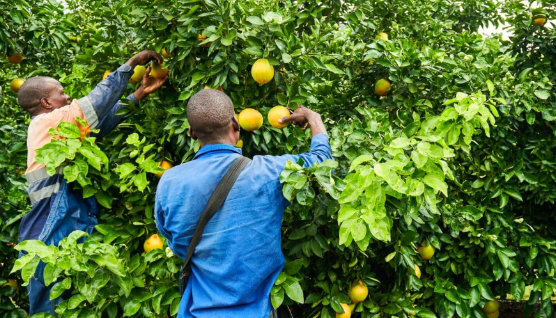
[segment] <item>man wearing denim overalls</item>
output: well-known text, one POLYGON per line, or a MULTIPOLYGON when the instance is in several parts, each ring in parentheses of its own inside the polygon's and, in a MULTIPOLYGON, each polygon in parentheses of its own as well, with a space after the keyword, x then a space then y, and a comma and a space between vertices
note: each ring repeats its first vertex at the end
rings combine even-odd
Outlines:
MULTIPOLYGON (((145 64, 152 60, 162 63, 162 57, 156 52, 147 50, 137 54, 104 79, 85 97, 72 101, 64 92, 62 85, 56 79, 41 76, 28 79, 21 87, 18 93, 18 102, 32 117, 28 130, 27 144, 28 148, 27 170, 25 174, 29 187, 28 191, 32 206, 31 210, 22 218, 19 231, 19 240, 39 240, 48 245, 56 245, 73 231, 80 230, 90 234, 97 223, 98 205, 94 197, 84 199, 81 190, 73 190, 72 185, 68 184, 61 173, 49 176, 44 165, 35 161, 36 154, 35 150, 50 142, 53 137, 49 133, 49 128, 56 128, 61 121, 77 124, 76 117, 86 120, 89 127, 80 127, 84 136, 92 129, 99 129, 98 138, 104 136, 118 125, 123 119, 123 115, 116 115, 117 111, 125 105, 119 102, 124 93, 135 66, 145 64)), ((44 263, 40 263, 27 288, 29 294, 30 310, 29 315, 42 312, 55 314, 54 310, 56 305, 63 300, 62 297, 52 301, 48 298, 51 286, 46 287, 43 282, 44 263)), ((151 69, 147 68, 141 86, 133 93, 126 98, 135 104, 162 85, 168 78, 158 79, 148 76, 151 69)))

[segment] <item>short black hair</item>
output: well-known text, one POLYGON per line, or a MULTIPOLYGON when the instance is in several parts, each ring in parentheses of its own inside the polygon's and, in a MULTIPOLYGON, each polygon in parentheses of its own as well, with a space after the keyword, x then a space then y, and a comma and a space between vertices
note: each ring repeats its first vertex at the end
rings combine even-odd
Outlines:
POLYGON ((217 140, 223 137, 227 134, 229 125, 232 123, 235 115, 233 103, 229 97, 223 92, 213 89, 203 89, 191 97, 187 105, 187 117, 191 128, 198 138, 202 141, 210 141, 217 140))
POLYGON ((53 78, 45 76, 37 76, 28 79, 23 83, 18 92, 18 102, 20 106, 32 114, 40 106, 40 102, 42 98, 47 96, 54 87, 51 83, 54 83, 51 81, 58 82, 53 78))

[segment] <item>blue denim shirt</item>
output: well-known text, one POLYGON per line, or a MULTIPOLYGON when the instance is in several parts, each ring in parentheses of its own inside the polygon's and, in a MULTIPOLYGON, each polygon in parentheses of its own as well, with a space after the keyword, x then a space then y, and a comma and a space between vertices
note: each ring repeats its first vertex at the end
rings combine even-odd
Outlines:
MULTIPOLYGON (((178 318, 193 317, 200 318, 269 317, 271 306, 269 298, 271 289, 284 264, 284 259, 281 249, 281 224, 283 212, 288 203, 283 194, 279 177, 288 160, 295 162, 301 157, 306 167, 332 158, 327 134, 317 134, 312 140, 310 152, 298 155, 268 156, 255 156, 238 177, 226 200, 207 225, 192 257, 191 266, 192 272, 179 307, 178 318)), ((158 186, 155 205, 155 217, 158 229, 174 253, 184 259, 199 218, 211 194, 234 161, 242 153, 239 148, 222 144, 202 146, 192 161, 175 167, 165 172, 158 186)))

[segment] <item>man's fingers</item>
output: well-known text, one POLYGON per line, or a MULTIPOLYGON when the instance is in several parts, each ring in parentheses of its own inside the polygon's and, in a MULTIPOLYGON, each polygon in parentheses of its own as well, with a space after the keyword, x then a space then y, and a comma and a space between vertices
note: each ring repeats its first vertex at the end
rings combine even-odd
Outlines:
POLYGON ((143 76, 144 78, 148 78, 150 75, 151 68, 152 67, 148 66, 145 71, 144 75, 143 76))
POLYGON ((162 56, 158 52, 154 52, 153 50, 154 55, 155 53, 155 58, 159 64, 162 64, 164 61, 162 56))
POLYGON ((281 123, 286 123, 290 122, 296 118, 298 116, 294 115, 290 115, 290 116, 283 117, 278 120, 280 124, 281 123))

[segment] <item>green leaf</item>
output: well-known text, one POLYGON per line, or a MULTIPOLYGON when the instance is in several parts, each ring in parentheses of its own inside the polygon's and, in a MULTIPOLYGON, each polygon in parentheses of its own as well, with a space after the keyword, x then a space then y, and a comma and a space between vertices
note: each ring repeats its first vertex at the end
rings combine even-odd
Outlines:
POLYGON ((285 63, 290 63, 292 61, 292 57, 290 55, 286 53, 282 53, 282 61, 285 63))
POLYGON ((67 138, 79 138, 81 137, 81 133, 78 126, 72 123, 63 121, 58 124, 57 129, 59 136, 67 138))
POLYGON ((148 183, 145 172, 143 172, 138 174, 132 179, 136 187, 137 185, 138 190, 142 192, 144 191, 148 184, 148 183))
POLYGON ((435 174, 427 174, 421 181, 430 187, 437 191, 441 191, 447 198, 448 195, 448 191, 446 182, 445 182, 443 177, 435 174))
POLYGON ((550 92, 545 90, 538 90, 534 91, 535 96, 536 96, 541 99, 544 100, 548 99, 550 96, 550 92))
POLYGON ((246 19, 246 20, 251 23, 255 25, 263 25, 265 24, 263 20, 260 18, 255 16, 251 16, 246 19))
POLYGON ((280 288, 275 291, 274 292, 274 288, 273 287, 273 292, 271 292, 271 301, 273 308, 277 309, 283 303, 284 297, 284 289, 280 288))
POLYGON ((410 140, 406 137, 402 136, 402 137, 397 138, 391 142, 389 146, 393 148, 405 148, 409 146, 410 144, 410 140))
POLYGON ((483 211, 480 210, 472 206, 468 206, 465 206, 461 211, 464 217, 469 220, 476 221, 480 219, 483 215, 483 211))
POLYGON ((235 29, 231 29, 229 33, 221 39, 221 43, 225 46, 229 46, 232 44, 233 40, 236 36, 237 35, 237 31, 235 29))
POLYGON ((352 162, 349 169, 350 172, 354 170, 355 170, 356 167, 365 162, 371 161, 375 158, 371 155, 362 155, 353 160, 352 162))
POLYGON ((287 282, 286 283, 282 285, 285 291, 289 298, 301 304, 304 302, 303 291, 299 282, 296 281, 291 283, 287 282))
POLYGON ((136 314, 139 310, 141 307, 141 303, 138 301, 134 299, 132 299, 132 300, 126 303, 124 307, 124 316, 132 316, 136 314))
POLYGON ((331 64, 325 64, 326 69, 327 69, 332 72, 336 74, 339 74, 342 75, 346 73, 335 66, 331 64))
POLYGON ((514 189, 508 188, 509 189, 504 189, 504 192, 510 196, 520 201, 523 201, 523 199, 519 191, 518 191, 514 189))
POLYGON ((71 278, 68 277, 66 278, 60 282, 55 284, 51 289, 49 295, 49 300, 53 300, 59 297, 67 290, 71 287, 71 278))

